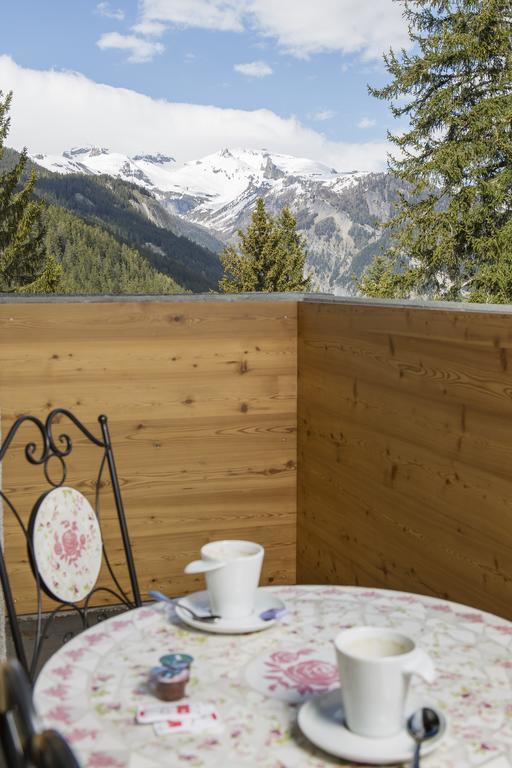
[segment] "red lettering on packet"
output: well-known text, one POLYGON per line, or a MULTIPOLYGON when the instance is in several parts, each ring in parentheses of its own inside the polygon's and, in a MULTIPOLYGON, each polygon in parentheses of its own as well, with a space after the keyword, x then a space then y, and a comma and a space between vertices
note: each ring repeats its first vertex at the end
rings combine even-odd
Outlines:
POLYGON ((178 727, 182 726, 183 722, 181 720, 177 720, 173 721, 174 720, 168 720, 167 723, 169 727, 178 727))
POLYGON ((177 713, 179 714, 190 713, 190 706, 187 704, 177 705, 177 713))

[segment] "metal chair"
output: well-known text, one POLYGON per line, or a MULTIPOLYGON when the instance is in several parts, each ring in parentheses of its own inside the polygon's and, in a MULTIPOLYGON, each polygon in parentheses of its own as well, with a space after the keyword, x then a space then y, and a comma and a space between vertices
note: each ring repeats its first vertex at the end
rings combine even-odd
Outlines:
POLYGON ((58 408, 51 411, 45 422, 34 416, 22 415, 14 422, 0 448, 0 462, 4 458, 20 428, 28 424, 36 429, 38 441, 25 444, 24 457, 30 465, 41 467, 50 490, 38 499, 27 523, 22 517, 6 493, 0 489, 0 497, 4 503, 4 514, 8 510, 13 514, 26 540, 29 559, 35 582, 37 607, 35 639, 31 655, 27 653, 23 642, 3 550, 0 550, 0 579, 16 655, 31 681, 35 679, 45 638, 57 614, 72 610, 78 613, 83 628, 88 627, 91 596, 101 592, 108 593, 128 609, 141 606, 141 599, 106 416, 98 416, 102 437, 94 436, 75 415, 66 409, 58 408), (94 507, 76 490, 65 486, 67 474, 67 461, 73 450, 73 442, 68 434, 54 431, 63 419, 68 420, 91 444, 99 449, 99 467, 94 490, 94 507), (111 565, 101 536, 100 491, 107 484, 102 480, 106 467, 108 471, 131 589, 130 597, 123 589, 111 565), (60 584, 54 574, 72 579, 70 574, 83 550, 85 560, 89 555, 85 540, 94 540, 96 579, 103 561, 115 587, 95 586, 95 579, 85 580, 82 593, 73 582, 60 584), (71 495, 74 504, 77 498, 85 509, 73 509, 73 523, 59 519, 60 526, 68 526, 68 530, 53 531, 52 505, 71 495), (42 600, 43 593, 59 605, 43 619, 42 600), (51 460, 60 464, 61 476, 57 482, 51 478, 48 467, 51 460), (84 524, 86 514, 89 536, 79 535, 79 526, 84 524))
POLYGON ((22 666, 16 659, 10 659, 0 664, 0 743, 2 755, 6 768, 81 768, 65 739, 56 731, 42 729, 33 705, 31 688, 22 666))
POLYGON ((31 690, 24 670, 17 660, 11 660, 0 664, 0 742, 5 765, 9 768, 24 768, 29 765, 28 756, 30 740, 37 732, 39 728, 39 722, 33 706, 31 690))
POLYGON ((64 737, 56 731, 48 729, 34 735, 31 740, 29 750, 31 764, 36 768, 80 768, 78 761, 64 737))

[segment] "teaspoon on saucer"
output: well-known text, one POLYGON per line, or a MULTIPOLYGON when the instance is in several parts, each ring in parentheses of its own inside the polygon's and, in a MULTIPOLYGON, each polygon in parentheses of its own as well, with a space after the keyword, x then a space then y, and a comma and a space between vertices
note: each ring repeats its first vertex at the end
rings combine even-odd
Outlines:
POLYGON ((161 602, 165 602, 172 605, 174 608, 178 607, 191 615, 194 620, 209 623, 215 622, 221 618, 220 616, 213 614, 198 614, 186 605, 170 598, 158 591, 149 591, 148 595, 154 599, 161 602))
POLYGON ((411 768, 420 768, 420 755, 422 743, 436 736, 439 732, 441 726, 441 722, 438 714, 431 708, 425 707, 415 711, 407 720, 407 731, 416 743, 415 751, 411 765, 411 768))

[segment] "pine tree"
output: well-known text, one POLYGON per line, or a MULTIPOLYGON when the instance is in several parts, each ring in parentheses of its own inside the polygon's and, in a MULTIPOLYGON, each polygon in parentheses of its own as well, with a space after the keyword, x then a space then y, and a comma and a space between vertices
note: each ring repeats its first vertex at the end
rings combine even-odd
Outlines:
POLYGON ((392 81, 381 89, 369 88, 372 95, 390 102, 393 116, 410 120, 404 133, 389 137, 400 152, 390 162, 390 171, 406 183, 409 192, 400 196, 396 215, 387 226, 391 227, 392 245, 385 255, 374 262, 358 284, 361 291, 370 295, 391 296, 417 295, 443 299, 512 302, 512 0, 394 0, 402 3, 414 46, 413 53, 391 51, 383 58, 392 81))
POLYGON ((219 283, 220 290, 226 293, 253 292, 285 292, 296 291, 303 292, 311 289, 310 277, 304 277, 306 254, 303 239, 296 231, 296 221, 288 208, 284 208, 276 220, 266 211, 263 198, 259 198, 251 219, 251 223, 245 232, 238 230, 240 253, 231 245, 226 247, 220 256, 224 269, 224 276, 219 283))
MULTIPOLYGON (((0 174, 0 291, 9 292, 16 291, 46 293, 55 291, 59 284, 61 269, 53 259, 47 259, 44 240, 45 231, 42 221, 44 203, 34 200, 32 194, 36 178, 33 172, 26 182, 22 182, 27 160, 27 151, 23 150, 13 168, 0 174)), ((0 90, 0 160, 3 154, 3 146, 9 130, 10 120, 8 116, 12 98, 12 93, 3 94, 0 90)))

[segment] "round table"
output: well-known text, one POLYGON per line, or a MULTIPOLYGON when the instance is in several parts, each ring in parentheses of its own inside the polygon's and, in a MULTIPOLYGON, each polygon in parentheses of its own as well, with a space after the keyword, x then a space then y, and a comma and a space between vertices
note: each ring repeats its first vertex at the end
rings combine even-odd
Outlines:
POLYGON ((84 768, 171 768, 178 766, 217 768, 313 768, 344 764, 313 747, 299 732, 295 721, 299 701, 337 685, 333 639, 341 628, 362 624, 394 627, 414 638, 434 659, 439 674, 431 687, 416 679, 412 685, 450 717, 449 733, 435 752, 421 763, 436 768, 466 768, 483 764, 493 756, 504 755, 512 761, 512 624, 491 614, 438 599, 392 591, 348 587, 294 586, 268 588, 287 603, 288 614, 266 631, 249 635, 217 635, 194 631, 181 623, 166 604, 151 604, 105 621, 74 638, 48 661, 36 682, 35 703, 46 725, 60 730, 71 743, 84 768), (184 652, 195 657, 187 691, 190 701, 214 704, 220 713, 222 731, 156 736, 153 726, 135 724, 134 713, 140 705, 158 702, 147 690, 148 672, 165 652, 184 652))

